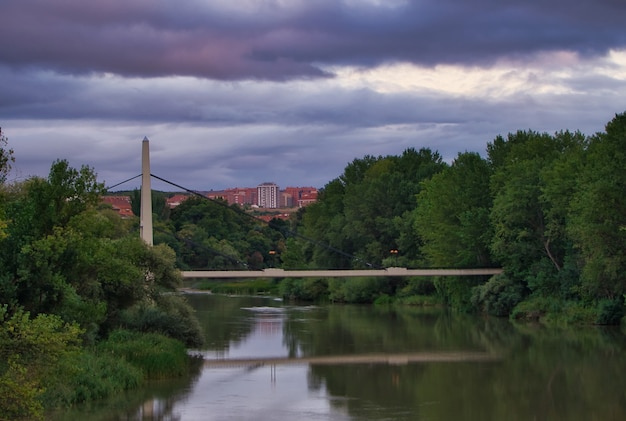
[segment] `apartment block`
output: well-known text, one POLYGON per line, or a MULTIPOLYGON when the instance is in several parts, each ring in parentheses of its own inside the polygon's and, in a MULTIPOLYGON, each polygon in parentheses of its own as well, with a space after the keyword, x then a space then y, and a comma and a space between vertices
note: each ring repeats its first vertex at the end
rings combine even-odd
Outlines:
POLYGON ((279 195, 280 193, 278 185, 271 183, 267 182, 261 184, 257 186, 257 205, 262 208, 278 208, 280 199, 279 195))

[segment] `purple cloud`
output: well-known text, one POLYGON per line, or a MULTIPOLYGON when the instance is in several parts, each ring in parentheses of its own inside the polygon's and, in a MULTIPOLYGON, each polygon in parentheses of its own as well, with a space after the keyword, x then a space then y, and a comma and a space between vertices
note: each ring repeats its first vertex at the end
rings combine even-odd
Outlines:
POLYGON ((583 55, 600 55, 612 48, 623 47, 626 43, 626 33, 623 29, 624 7, 622 0, 571 1, 557 0, 508 1, 486 0, 439 0, 394 2, 395 7, 379 6, 369 0, 345 2, 337 0, 278 2, 274 1, 246 2, 188 2, 111 0, 104 2, 87 2, 76 0, 4 0, 0 8, 0 62, 15 67, 47 68, 72 74, 105 73, 144 77, 181 75, 224 80, 313 78, 330 76, 323 66, 339 64, 373 66, 381 63, 403 61, 424 65, 440 63, 483 65, 503 57, 529 56, 539 52, 561 50, 575 51, 583 55))

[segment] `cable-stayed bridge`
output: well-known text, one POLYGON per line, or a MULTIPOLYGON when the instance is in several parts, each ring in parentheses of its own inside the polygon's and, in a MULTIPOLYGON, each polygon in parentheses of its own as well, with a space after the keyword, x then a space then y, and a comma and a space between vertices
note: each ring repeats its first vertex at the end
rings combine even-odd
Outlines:
POLYGON ((472 276, 493 275, 502 273, 502 269, 498 268, 447 269, 411 269, 395 267, 390 267, 383 269, 363 269, 341 270, 289 270, 270 268, 262 270, 250 271, 209 271, 205 270, 183 271, 181 273, 184 278, 203 278, 218 279, 241 278, 309 278, 313 277, 318 278, 349 277, 409 277, 422 276, 426 277, 431 276, 472 276))
MULTIPOLYGON (((448 269, 413 269, 398 267, 376 267, 366 262, 365 266, 372 269, 313 270, 288 270, 273 268, 268 268, 260 270, 205 270, 181 271, 183 278, 221 279, 244 278, 299 278, 372 277, 461 276, 484 276, 502 273, 502 268, 478 268, 464 269, 460 268, 448 269)), ((151 196, 151 177, 155 177, 161 180, 192 193, 197 193, 151 174, 150 169, 149 140, 144 138, 142 144, 142 171, 140 225, 140 236, 148 245, 153 245, 152 201, 151 196)), ((323 245, 331 250, 355 259, 355 257, 327 245, 323 245)))

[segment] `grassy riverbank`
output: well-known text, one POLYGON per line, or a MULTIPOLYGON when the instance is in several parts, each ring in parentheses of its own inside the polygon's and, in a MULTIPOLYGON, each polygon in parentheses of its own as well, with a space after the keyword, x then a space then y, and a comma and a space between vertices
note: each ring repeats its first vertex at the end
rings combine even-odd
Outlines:
POLYGON ((0 334, 0 349, 3 359, 0 364, 0 420, 43 420, 45 411, 55 408, 65 408, 84 402, 100 399, 139 387, 149 379, 181 376, 188 372, 190 360, 183 342, 153 333, 143 333, 120 330, 112 332, 107 339, 93 346, 82 347, 80 338, 83 332, 74 324, 64 323, 56 316, 42 315, 30 320, 27 314, 18 314, 4 321, 0 334))

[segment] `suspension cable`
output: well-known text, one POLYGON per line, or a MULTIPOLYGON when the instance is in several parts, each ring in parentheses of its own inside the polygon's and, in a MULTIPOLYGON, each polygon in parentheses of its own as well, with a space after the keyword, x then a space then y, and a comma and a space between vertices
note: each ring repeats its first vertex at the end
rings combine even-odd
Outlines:
POLYGON ((137 178, 142 176, 142 174, 140 174, 138 175, 133 177, 116 184, 105 188, 107 191, 119 186, 120 185, 133 180, 137 178))

